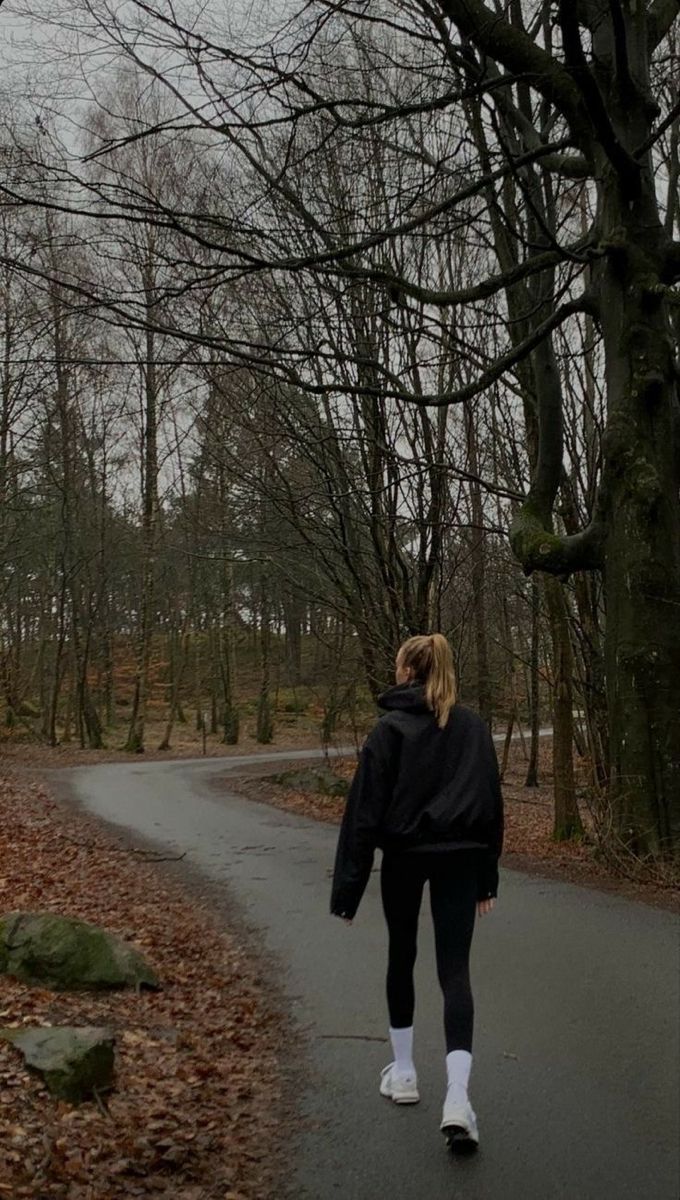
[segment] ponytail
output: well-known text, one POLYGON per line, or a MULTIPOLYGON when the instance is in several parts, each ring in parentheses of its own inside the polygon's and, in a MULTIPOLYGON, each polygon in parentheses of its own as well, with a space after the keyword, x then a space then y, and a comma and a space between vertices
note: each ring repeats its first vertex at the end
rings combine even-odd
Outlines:
POLYGON ((456 696, 455 677, 452 653, 448 642, 440 633, 431 635, 432 651, 431 669, 427 678, 425 691, 426 701, 434 713, 441 729, 447 724, 451 708, 455 702, 456 696))
POLYGON ((451 709, 456 701, 456 683, 452 652, 448 642, 442 634, 436 633, 431 635, 421 635, 408 639, 401 647, 398 654, 398 661, 404 668, 410 668, 416 681, 424 685, 426 703, 435 716, 440 728, 444 728, 448 721, 451 709))

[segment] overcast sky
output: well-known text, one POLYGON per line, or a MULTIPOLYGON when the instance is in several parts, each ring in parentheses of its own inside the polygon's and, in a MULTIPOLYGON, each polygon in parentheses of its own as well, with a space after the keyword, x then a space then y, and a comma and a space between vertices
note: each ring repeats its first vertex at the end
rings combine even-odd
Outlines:
MULTIPOLYGON (((52 123, 61 117, 77 126, 83 102, 89 102, 105 89, 107 78, 120 61, 111 47, 105 47, 100 34, 96 43, 86 37, 88 17, 78 0, 0 0, 0 93, 6 118, 10 113, 15 119, 23 115, 30 120, 38 116, 52 123)), ((227 46, 261 46, 284 16, 293 12, 299 6, 292 0, 211 0, 199 5, 192 0, 178 0, 174 7, 179 18, 191 24, 193 15, 201 9, 199 28, 211 28, 227 46)), ((129 0, 109 0, 108 8, 125 16, 135 11, 129 0)), ((169 7, 164 0, 159 0, 158 11, 162 12, 169 7)), ((104 0, 92 0, 93 6, 104 9, 104 0)))

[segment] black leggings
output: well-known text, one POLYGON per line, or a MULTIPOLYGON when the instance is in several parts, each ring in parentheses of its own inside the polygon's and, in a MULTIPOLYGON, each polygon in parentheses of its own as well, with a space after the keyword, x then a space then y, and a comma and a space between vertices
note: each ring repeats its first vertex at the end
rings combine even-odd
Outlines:
POLYGON ((385 853, 382 860, 381 887, 383 906, 389 933, 389 953, 387 979, 387 997, 391 1028, 407 1028, 413 1024, 415 998, 413 976, 417 950, 417 926, 424 884, 429 880, 431 908, 434 926, 438 977, 444 996, 444 1018, 447 1052, 459 1049, 471 1051, 474 1011, 469 972, 469 955, 475 921, 478 886, 479 851, 472 849, 397 853, 385 853))

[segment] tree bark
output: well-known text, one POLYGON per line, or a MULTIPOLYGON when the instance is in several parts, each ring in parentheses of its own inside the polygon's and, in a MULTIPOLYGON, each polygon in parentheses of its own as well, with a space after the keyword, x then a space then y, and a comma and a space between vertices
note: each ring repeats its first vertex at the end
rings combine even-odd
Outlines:
POLYGON ((185 622, 180 637, 179 661, 174 661, 172 679, 171 694, 168 717, 163 737, 158 747, 159 751, 165 751, 170 749, 172 733, 179 706, 179 696, 189 656, 190 640, 190 635, 187 631, 185 622))
POLYGON ((226 557, 223 561, 222 583, 223 593, 222 615, 219 636, 220 653, 219 657, 222 692, 222 714, 223 744, 234 745, 239 742, 240 722, 239 713, 235 698, 235 627, 233 566, 226 557))
POLYGON ((529 684, 530 753, 525 782, 525 787, 536 787, 539 783, 538 770, 540 739, 540 681, 539 666, 540 632, 539 620, 540 612, 540 592, 538 580, 534 577, 531 582, 531 642, 529 684))
POLYGON ((464 408, 469 470, 472 476, 470 491, 472 519, 471 581, 473 594, 473 610, 475 634, 478 712, 491 730, 493 716, 493 705, 487 634, 486 559, 486 535, 484 525, 484 511, 479 481, 479 452, 474 410, 467 403, 464 408))
MULTIPOLYGON (((136 651, 136 672, 132 711, 125 749, 135 753, 143 753, 145 746, 145 729, 154 610, 155 569, 158 513, 157 382, 155 336, 150 323, 145 336, 144 385, 145 398, 143 431, 142 548, 140 613, 136 651)), ((149 249, 149 259, 143 270, 143 281, 146 310, 151 324, 155 307, 155 289, 153 285, 153 250, 149 249)))
MULTIPOLYGON (((651 154, 641 158, 639 174, 625 187, 608 160, 599 154, 601 227, 612 231, 612 249, 595 271, 600 297, 600 321, 605 345, 608 417, 604 443, 604 576, 606 603, 605 661, 611 756, 610 794, 620 837, 639 856, 680 856, 680 567, 680 403, 674 341, 663 278, 668 270, 668 242, 659 217, 651 154)), ((637 85, 625 102, 610 88, 608 100, 618 137, 630 148, 644 143, 649 134, 651 89, 644 37, 629 38, 631 70, 637 85)), ((639 29, 644 13, 635 22, 639 29)))
POLYGON ((256 739, 258 743, 269 744, 273 739, 274 728, 270 692, 271 652, 271 637, 269 599, 267 581, 263 578, 261 583, 260 598, 260 656, 261 680, 257 711, 256 739))
POLYGON ((554 804, 553 838, 557 841, 567 840, 581 835, 583 831, 576 798, 573 755, 573 710, 571 646, 564 591, 562 585, 554 579, 548 576, 545 580, 546 601, 550 620, 552 647, 553 736, 554 804))

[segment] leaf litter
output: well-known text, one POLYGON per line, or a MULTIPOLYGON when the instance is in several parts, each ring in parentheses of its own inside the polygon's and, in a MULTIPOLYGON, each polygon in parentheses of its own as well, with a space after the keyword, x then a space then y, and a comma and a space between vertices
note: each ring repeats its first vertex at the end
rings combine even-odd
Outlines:
POLYGON ((0 784, 0 912, 15 910, 56 911, 102 925, 137 945, 158 971, 164 984, 162 992, 53 993, 0 976, 0 1023, 7 1026, 106 1025, 116 1034, 116 1084, 114 1092, 76 1108, 53 1099, 38 1077, 27 1073, 20 1055, 7 1044, 0 1044, 0 1197, 21 1200, 114 1200, 166 1195, 174 1200, 261 1200, 279 1193, 272 1166, 282 1139, 280 1120, 282 1093, 278 1056, 284 1019, 259 975, 263 968, 198 898, 86 816, 59 805, 43 784, 6 770, 0 784))

